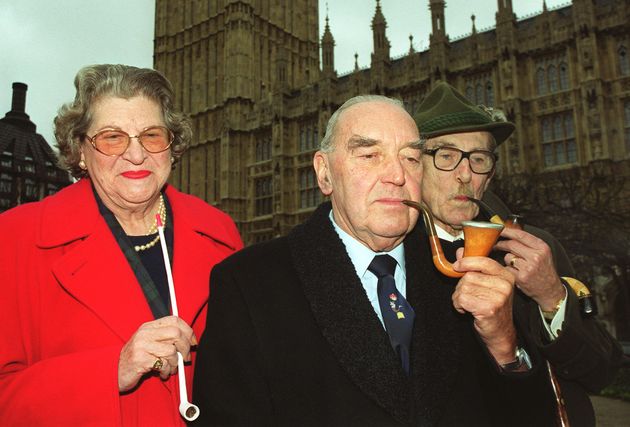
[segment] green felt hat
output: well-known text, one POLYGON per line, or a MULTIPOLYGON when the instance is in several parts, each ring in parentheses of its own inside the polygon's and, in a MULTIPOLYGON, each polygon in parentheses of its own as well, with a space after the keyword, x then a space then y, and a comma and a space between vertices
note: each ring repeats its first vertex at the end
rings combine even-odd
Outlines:
POLYGON ((424 99, 414 117, 420 132, 421 136, 428 139, 442 135, 466 132, 487 131, 493 135, 497 145, 501 144, 511 135, 515 128, 514 124, 507 121, 502 112, 485 106, 475 106, 452 86, 444 82, 440 82, 424 99))

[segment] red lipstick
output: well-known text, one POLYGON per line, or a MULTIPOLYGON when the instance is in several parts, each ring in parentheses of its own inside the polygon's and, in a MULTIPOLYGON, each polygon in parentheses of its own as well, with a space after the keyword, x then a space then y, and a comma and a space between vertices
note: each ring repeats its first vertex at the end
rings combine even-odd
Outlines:
POLYGON ((151 173, 150 171, 146 170, 140 170, 136 171, 131 171, 123 172, 122 174, 125 178, 132 179, 141 179, 146 177, 150 175, 151 173))

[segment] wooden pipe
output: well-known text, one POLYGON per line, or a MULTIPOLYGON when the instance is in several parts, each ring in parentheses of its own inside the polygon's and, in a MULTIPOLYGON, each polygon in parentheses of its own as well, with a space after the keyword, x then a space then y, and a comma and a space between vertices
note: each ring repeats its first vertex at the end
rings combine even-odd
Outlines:
MULTIPOLYGON (((503 226, 487 222, 463 221, 465 238, 464 241, 464 256, 487 256, 498 238, 503 226)), ((455 271, 451 263, 446 259, 436 231, 432 214, 424 204, 408 200, 402 200, 404 204, 414 208, 422 213, 427 233, 429 238, 434 265, 440 272, 448 277, 457 278, 463 277, 464 273, 455 271)))

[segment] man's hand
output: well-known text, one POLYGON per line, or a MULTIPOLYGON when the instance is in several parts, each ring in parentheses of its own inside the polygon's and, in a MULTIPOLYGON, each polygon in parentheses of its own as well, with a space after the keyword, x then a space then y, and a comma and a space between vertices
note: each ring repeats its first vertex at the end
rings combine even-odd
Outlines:
MULTIPOLYGON (((457 271, 466 272, 459 282, 452 297, 454 308, 461 313, 470 312, 474 318, 474 327, 498 364, 502 365, 513 361, 517 344, 516 333, 512 316, 512 304, 514 284, 514 275, 494 260, 484 257, 465 257, 452 264, 457 271)), ((461 257, 461 248, 457 254, 461 257)))
POLYGON ((553 258, 550 247, 542 240, 522 230, 506 228, 502 231, 501 236, 510 239, 498 241, 494 248, 507 252, 504 258, 507 268, 516 278, 516 286, 537 303, 543 311, 552 311, 556 309, 556 305, 565 295, 565 289, 555 269, 553 258))

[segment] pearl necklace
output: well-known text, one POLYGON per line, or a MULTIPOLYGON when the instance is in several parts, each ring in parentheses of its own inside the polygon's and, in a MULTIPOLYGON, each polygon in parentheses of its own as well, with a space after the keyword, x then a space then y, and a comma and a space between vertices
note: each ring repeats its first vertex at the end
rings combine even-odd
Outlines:
MULTIPOLYGON (((160 239, 159 233, 157 234, 154 239, 147 243, 142 245, 134 245, 134 251, 139 252, 149 249, 157 244, 160 239)), ((163 196, 164 195, 160 194, 160 200, 157 214, 158 213, 162 222, 162 224, 166 225, 166 211, 163 196)), ((156 218, 146 234, 147 236, 152 234, 157 233, 157 220, 156 218)))

